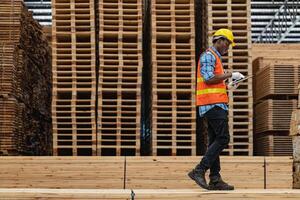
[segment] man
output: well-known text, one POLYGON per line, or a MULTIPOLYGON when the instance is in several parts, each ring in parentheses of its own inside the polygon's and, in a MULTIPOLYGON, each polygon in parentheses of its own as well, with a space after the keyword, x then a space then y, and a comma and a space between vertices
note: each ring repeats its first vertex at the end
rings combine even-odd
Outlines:
MULTIPOLYGON (((227 53, 230 45, 235 46, 233 32, 227 29, 219 29, 213 36, 213 46, 206 50, 201 56, 198 64, 197 75, 197 89, 196 100, 199 111, 200 117, 206 117, 208 124, 208 139, 209 145, 207 151, 198 165, 192 171, 188 173, 189 177, 194 180, 197 184, 203 188, 211 190, 232 190, 235 188, 223 181, 220 174, 220 162, 219 155, 228 144, 230 139, 228 124, 228 99, 225 81, 230 78, 236 81, 245 77, 239 72, 224 72, 223 65, 222 66, 221 56, 227 53), (210 169, 210 181, 208 186, 206 182, 205 174, 208 169, 210 169)), ((233 86, 231 81, 230 86, 233 86)))

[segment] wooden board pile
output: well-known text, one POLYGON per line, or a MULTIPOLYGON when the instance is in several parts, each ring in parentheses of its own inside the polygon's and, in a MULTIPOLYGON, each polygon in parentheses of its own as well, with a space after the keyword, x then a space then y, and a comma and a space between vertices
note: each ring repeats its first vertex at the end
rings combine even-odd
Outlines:
MULTIPOLYGON (((298 189, 300 189, 300 108, 299 103, 297 109, 293 111, 290 124, 290 131, 289 133, 292 138, 293 146, 293 188, 298 189)), ((299 93, 300 96, 300 83, 298 87, 299 93)), ((298 104, 299 102, 299 97, 298 99, 298 104)))
MULTIPOLYGON (((134 156, 112 157, 104 156, 100 157, 92 156, 87 157, 79 156, 70 156, 60 157, 56 156, 48 157, 26 157, 0 157, 0 188, 41 188, 88 189, 118 189, 122 188, 139 189, 180 189, 185 188, 201 190, 198 185, 186 175, 201 159, 201 157, 191 156, 148 156, 144 157, 134 156), (33 169, 35 173, 33 177, 33 169)), ((292 159, 289 157, 261 157, 239 156, 221 156, 222 168, 222 177, 238 189, 292 189, 292 159)))
MULTIPOLYGON (((254 85, 255 113, 255 124, 254 128, 255 132, 255 149, 254 151, 256 155, 292 155, 292 139, 289 133, 292 112, 297 109, 298 88, 298 84, 300 80, 300 67, 299 63, 300 59, 299 55, 292 58, 289 57, 296 52, 296 45, 292 45, 290 49, 286 44, 277 51, 272 51, 272 55, 260 54, 265 57, 257 57, 253 62, 254 85)), ((274 45, 256 45, 254 54, 257 55, 261 52, 267 49, 272 49, 274 45)))
POLYGON ((28 155, 50 155, 52 150, 51 143, 51 117, 50 113, 51 103, 51 61, 50 48, 46 39, 43 34, 41 26, 32 18, 32 14, 28 11, 21 0, 10 1, 5 0, 1 2, 0 11, 1 15, 0 20, 0 100, 1 104, 0 115, 0 153, 4 154, 13 155, 23 154, 28 155))

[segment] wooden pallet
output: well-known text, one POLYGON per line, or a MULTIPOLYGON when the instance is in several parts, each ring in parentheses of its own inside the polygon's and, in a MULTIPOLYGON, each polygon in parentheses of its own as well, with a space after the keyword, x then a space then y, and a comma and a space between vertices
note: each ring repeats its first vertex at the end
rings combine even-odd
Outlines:
MULTIPOLYGON (((207 17, 205 22, 208 26, 204 35, 208 35, 208 42, 207 46, 212 46, 212 37, 214 32, 221 28, 229 28, 234 32, 236 47, 229 49, 228 54, 222 57, 224 68, 229 71, 238 71, 247 76, 252 76, 251 57, 251 36, 249 31, 251 27, 250 10, 250 2, 246 0, 234 1, 222 0, 224 1, 211 0, 207 0, 207 7, 204 6, 205 11, 207 8, 207 17)), ((231 155, 252 155, 253 133, 253 124, 252 120, 253 114, 253 102, 252 79, 249 79, 241 84, 235 91, 229 91, 229 127, 231 138, 229 146, 227 150, 225 150, 226 154, 231 155), (233 138, 241 136, 242 134, 244 138, 242 149, 238 144, 242 141, 233 138)))
POLYGON ((267 58, 258 58, 259 60, 254 61, 255 65, 256 63, 259 65, 254 67, 258 69, 255 78, 255 100, 258 101, 261 99, 270 98, 270 97, 275 98, 283 98, 283 95, 290 96, 294 96, 296 99, 298 95, 298 84, 300 80, 300 68, 299 63, 300 59, 280 58, 273 58, 269 57, 267 58))
POLYGON ((265 135, 267 136, 256 137, 255 140, 255 151, 255 155, 264 156, 292 156, 293 154, 292 136, 281 136, 269 135, 265 135))
POLYGON ((94 1, 87 0, 68 2, 60 0, 55 0, 52 7, 53 19, 52 29, 53 79, 53 96, 52 107, 53 129, 53 145, 54 155, 96 155, 96 62, 95 21, 95 10, 94 1))
POLYGON ((152 129, 152 155, 196 155, 196 139, 195 134, 196 124, 195 120, 196 116, 195 100, 195 68, 190 66, 195 66, 195 39, 194 2, 189 0, 170 2, 156 0, 151 2, 151 24, 152 30, 151 43, 152 77, 152 114, 152 121, 151 125, 152 129))
POLYGON ((98 99, 98 130, 97 135, 98 141, 97 145, 98 155, 140 155, 141 151, 141 99, 142 71, 143 64, 142 51, 142 0, 123 2, 101 0, 99 3, 99 56, 98 99))
POLYGON ((255 106, 255 132, 256 134, 268 131, 289 131, 292 112, 294 110, 297 108, 297 100, 276 100, 268 99, 259 104, 255 106))
POLYGON ((95 109, 95 97, 92 96, 93 91, 77 91, 76 93, 71 91, 57 91, 57 96, 53 96, 52 113, 53 121, 53 136, 54 154, 59 155, 92 155, 96 153, 96 139, 95 132, 96 134, 95 117, 94 111, 95 109))

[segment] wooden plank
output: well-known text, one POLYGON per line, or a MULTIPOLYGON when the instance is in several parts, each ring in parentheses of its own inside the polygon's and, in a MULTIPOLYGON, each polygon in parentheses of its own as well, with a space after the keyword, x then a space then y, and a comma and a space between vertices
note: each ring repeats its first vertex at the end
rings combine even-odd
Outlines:
MULTIPOLYGON (((126 184, 126 188, 147 189, 161 189, 200 188, 193 181, 188 178, 187 173, 195 167, 200 161, 202 157, 143 157, 141 158, 129 157, 126 159, 127 167, 126 184)), ((255 157, 240 157, 221 157, 222 169, 221 173, 224 180, 232 184, 237 188, 264 188, 264 180, 263 176, 264 172, 263 163, 263 158, 255 157), (249 181, 247 177, 251 177, 249 181), (244 182, 246 178, 248 182, 244 182)))
POLYGON ((268 189, 272 188, 273 189, 280 188, 292 189, 293 187, 293 175, 292 177, 293 171, 293 161, 292 157, 266 157, 266 188, 268 189))
POLYGON ((185 199, 194 200, 202 198, 209 200, 220 199, 230 200, 232 199, 236 200, 251 199, 275 200, 284 199, 298 199, 300 196, 300 192, 297 190, 293 190, 289 189, 285 190, 273 190, 251 189, 246 189, 248 190, 240 189, 232 191, 204 191, 200 189, 172 189, 168 190, 160 189, 144 189, 142 190, 134 190, 135 194, 136 194, 136 198, 146 199, 150 199, 167 200, 167 199, 178 200, 185 199))
POLYGON ((16 199, 14 200, 21 199, 23 200, 28 199, 38 198, 57 199, 73 199, 107 199, 122 200, 126 200, 130 199, 131 195, 131 190, 113 189, 33 189, 35 188, 29 189, 31 188, 25 189, 8 189, 0 188, 0 192, 1 198, 10 199, 16 199))
POLYGON ((179 200, 184 199, 195 200, 200 198, 204 198, 210 200, 219 199, 221 198, 226 200, 232 199, 236 200, 251 199, 276 200, 283 199, 298 199, 300 196, 300 192, 297 190, 286 189, 284 190, 267 190, 257 189, 245 190, 243 189, 231 191, 204 191, 200 189, 139 189, 130 190, 114 189, 45 189, 9 189, 1 188, 0 191, 1 196, 6 199, 30 199, 34 198, 69 199, 106 199, 125 200, 133 198, 142 199, 155 199, 159 200, 166 199, 164 200, 171 199, 179 200))
POLYGON ((63 189, 71 188, 75 189, 80 188, 84 189, 88 188, 109 189, 119 189, 124 187, 124 164, 125 160, 124 157, 45 157, 1 157, 0 162, 1 176, 0 187, 5 188, 65 188, 63 189))

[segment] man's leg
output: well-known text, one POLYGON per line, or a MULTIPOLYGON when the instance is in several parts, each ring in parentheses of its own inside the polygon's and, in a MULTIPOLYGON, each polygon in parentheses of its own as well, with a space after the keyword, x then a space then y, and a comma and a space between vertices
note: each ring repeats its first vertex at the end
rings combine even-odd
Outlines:
MULTIPOLYGON (((205 157, 208 153, 209 156, 209 149, 213 149, 213 146, 218 147, 216 146, 222 146, 221 148, 222 150, 217 153, 216 147, 215 152, 217 154, 214 161, 211 161, 210 170, 210 182, 208 188, 210 190, 232 190, 235 188, 223 181, 220 175, 220 171, 221 169, 220 164, 220 160, 219 156, 223 149, 228 145, 230 136, 229 137, 229 132, 228 121, 227 112, 225 112, 225 117, 220 111, 219 114, 215 115, 217 117, 210 120, 208 121, 209 125, 209 133, 210 145, 208 151, 204 157, 201 162, 206 159, 205 158, 205 157), (218 144, 220 145, 215 145, 218 144)), ((207 160, 212 159, 213 159, 213 155, 210 159, 208 155, 207 160)))
MULTIPOLYGON (((218 156, 213 163, 210 168, 210 176, 209 174, 210 180, 217 180, 221 177, 220 174, 220 169, 221 171, 220 165, 220 161, 219 156, 218 156)), ((207 146, 213 145, 211 144, 215 141, 216 135, 214 133, 213 129, 208 123, 208 137, 209 145, 207 146)))
POLYGON ((192 179, 199 185, 203 188, 208 189, 205 178, 205 172, 210 168, 217 158, 222 150, 226 147, 229 141, 228 124, 227 115, 227 111, 226 111, 221 108, 216 106, 206 113, 205 116, 206 117, 209 124, 209 135, 211 142, 212 142, 203 158, 199 164, 195 167, 195 169, 188 174, 191 179, 192 179), (226 128, 227 130, 227 135, 221 133, 225 132, 226 128))
MULTIPOLYGON (((216 160, 219 158, 219 155, 226 146, 228 145, 229 141, 229 133, 227 111, 226 111, 221 108, 216 106, 205 115, 207 118, 209 126, 209 136, 215 136, 215 138, 212 142, 197 168, 206 170, 211 168, 216 160)), ((214 174, 215 172, 216 174, 219 170, 217 164, 218 166, 218 160, 214 169, 213 167, 214 174)))

